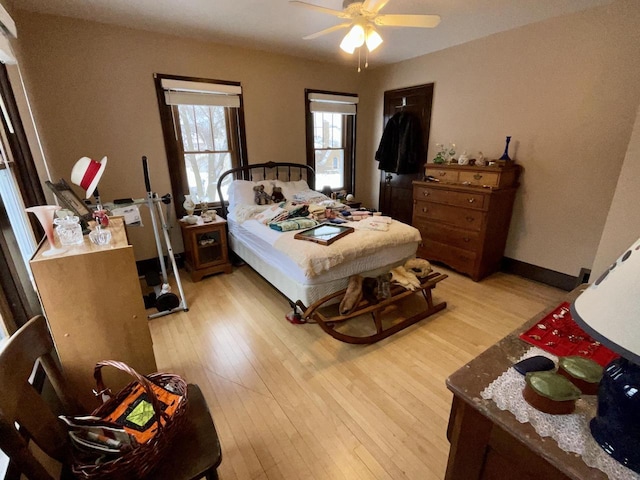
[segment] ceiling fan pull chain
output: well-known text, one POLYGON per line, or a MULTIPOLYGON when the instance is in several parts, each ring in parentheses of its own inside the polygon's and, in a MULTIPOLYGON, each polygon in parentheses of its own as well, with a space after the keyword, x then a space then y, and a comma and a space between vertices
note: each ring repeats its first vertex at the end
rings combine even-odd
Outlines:
POLYGON ((361 50, 362 49, 358 48, 358 73, 362 72, 361 71, 361 66, 360 68, 361 60, 361 50))
POLYGON ((369 52, 367 48, 365 51, 365 69, 368 68, 368 54, 369 52))

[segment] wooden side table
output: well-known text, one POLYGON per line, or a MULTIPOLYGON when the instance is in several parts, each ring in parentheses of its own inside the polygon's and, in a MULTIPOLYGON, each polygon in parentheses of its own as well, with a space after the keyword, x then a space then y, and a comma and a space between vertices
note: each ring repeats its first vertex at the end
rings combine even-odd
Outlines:
MULTIPOLYGON (((520 423, 511 412, 502 410, 491 400, 484 400, 481 396, 482 390, 512 365, 515 359, 519 358, 531 347, 519 338, 519 334, 537 323, 548 314, 553 307, 541 313, 454 373, 447 380, 447 386, 454 394, 447 434, 451 444, 445 480, 531 479, 560 480, 604 480, 608 477, 604 472, 586 465, 578 455, 562 450, 553 439, 541 437, 530 423, 520 423)), ((582 285, 567 295, 565 301, 572 302, 587 285, 582 285)))
POLYGON ((222 272, 227 273, 232 273, 232 266, 229 260, 227 242, 226 221, 217 215, 215 221, 204 223, 200 217, 195 225, 180 221, 185 250, 186 261, 185 263, 193 281, 199 281, 205 276, 222 272))

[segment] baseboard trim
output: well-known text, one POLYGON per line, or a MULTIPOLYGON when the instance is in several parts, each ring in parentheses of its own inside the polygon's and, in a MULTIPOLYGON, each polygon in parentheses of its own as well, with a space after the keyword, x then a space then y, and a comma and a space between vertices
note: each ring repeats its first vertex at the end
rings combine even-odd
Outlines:
MULTIPOLYGON (((583 283, 585 272, 582 272, 580 277, 573 276, 531 264, 510 258, 504 256, 501 271, 514 274, 567 291, 571 291, 577 286, 583 283)), ((588 280, 588 273, 586 277, 588 280)))

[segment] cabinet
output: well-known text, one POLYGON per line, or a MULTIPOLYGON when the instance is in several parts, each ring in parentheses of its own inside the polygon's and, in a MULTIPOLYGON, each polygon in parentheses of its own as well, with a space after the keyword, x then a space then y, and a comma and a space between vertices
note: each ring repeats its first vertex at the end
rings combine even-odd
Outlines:
POLYGON ((469 275, 476 282, 499 269, 505 248, 520 169, 516 164, 502 167, 483 167, 428 164, 426 174, 440 181, 427 182, 413 181, 413 225, 420 230, 422 237, 417 253, 419 257, 441 262, 462 273, 469 275))
MULTIPOLYGON (((108 246, 95 246, 86 235, 82 245, 62 247, 55 236, 56 247, 65 248, 64 252, 51 256, 42 256, 49 247, 46 238, 40 245, 30 262, 35 283, 61 363, 72 389, 88 413, 100 404, 91 393, 95 385, 93 370, 98 361, 110 359, 123 361, 141 374, 148 374, 157 371, 150 333, 132 247, 128 244, 124 222, 119 218, 113 218, 108 225, 113 237, 108 246)), ((130 376, 114 369, 104 369, 105 384, 116 391, 133 380, 130 376)))
POLYGON ((182 221, 180 225, 182 230, 186 261, 186 268, 190 273, 193 281, 198 281, 207 275, 224 272, 231 273, 232 267, 229 260, 227 244, 226 221, 219 216, 212 222, 204 223, 200 217, 197 223, 192 225, 182 221))

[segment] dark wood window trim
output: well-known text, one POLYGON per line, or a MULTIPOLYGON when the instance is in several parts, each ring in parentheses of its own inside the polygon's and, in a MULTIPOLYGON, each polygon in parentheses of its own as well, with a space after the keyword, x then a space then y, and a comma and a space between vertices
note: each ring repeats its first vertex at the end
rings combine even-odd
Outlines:
MULTIPOLYGON (((0 310, 10 334, 25 323, 33 316, 42 313, 34 307, 38 302, 31 284, 22 281, 18 269, 24 269, 21 259, 12 254, 12 246, 16 246, 16 240, 3 203, 0 200, 0 310)), ((4 129, 8 145, 4 146, 11 151, 12 161, 10 167, 16 180, 23 201, 26 206, 43 205, 46 201, 21 118, 9 78, 6 66, 0 62, 0 93, 14 132, 11 132, 4 116, 0 114, 0 128, 4 129)), ((34 216, 30 215, 31 225, 38 238, 44 234, 41 226, 34 216)))
MULTIPOLYGON (((344 188, 350 193, 355 194, 355 170, 356 136, 357 114, 349 116, 343 115, 343 125, 345 152, 345 183, 344 188)), ((307 165, 315 169, 314 129, 313 118, 313 114, 310 108, 309 94, 314 93, 349 96, 353 96, 357 98, 357 95, 349 93, 309 89, 305 89, 305 117, 307 165)), ((316 185, 316 189, 321 189, 323 185, 316 185)))
MULTIPOLYGON (((182 148, 181 135, 179 122, 174 121, 177 117, 177 107, 173 108, 165 103, 164 90, 161 84, 161 79, 168 79, 229 85, 240 86, 239 82, 162 74, 154 74, 154 79, 168 164, 176 214, 180 217, 186 213, 182 206, 182 197, 189 193, 188 182, 184 165, 184 152, 182 148)), ((248 165, 243 102, 243 97, 240 93, 240 108, 226 109, 228 126, 235 124, 236 128, 228 128, 229 144, 236 146, 232 151, 232 167, 248 165)), ((212 203, 213 207, 219 206, 212 203)))
POLYGON ((10 132, 3 115, 0 115, 6 132, 13 158, 15 167, 14 171, 19 188, 26 206, 44 205, 46 201, 35 164, 32 156, 26 135, 20 116, 18 108, 5 64, 0 63, 0 92, 13 128, 14 132, 10 132))

